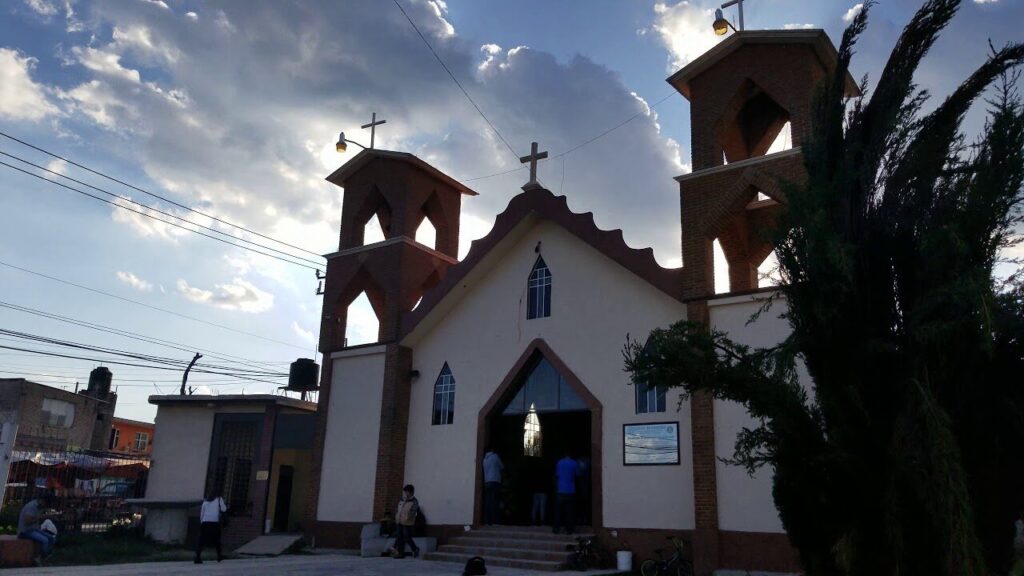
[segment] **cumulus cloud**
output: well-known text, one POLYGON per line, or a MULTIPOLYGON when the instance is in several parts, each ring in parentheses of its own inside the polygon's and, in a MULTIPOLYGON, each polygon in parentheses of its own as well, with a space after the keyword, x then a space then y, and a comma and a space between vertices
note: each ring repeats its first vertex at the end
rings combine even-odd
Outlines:
POLYGON ((787 30, 802 29, 813 29, 817 27, 813 24, 807 23, 802 24, 798 23, 788 23, 784 24, 783 28, 787 30))
POLYGON ((186 230, 169 224, 162 219, 168 218, 155 211, 132 204, 123 198, 118 197, 112 201, 117 205, 111 207, 111 216, 114 222, 128 225, 137 234, 143 237, 163 240, 176 243, 181 236, 188 234, 186 230), (130 209, 128 210, 119 208, 116 206, 123 206, 130 209))
POLYGON ((311 344, 315 344, 315 337, 312 331, 304 329, 294 320, 291 325, 292 331, 296 335, 301 339, 311 344))
POLYGON ((274 295, 257 287, 249 281, 236 277, 231 283, 216 284, 213 290, 207 290, 192 286, 184 279, 179 279, 176 284, 178 292, 187 299, 197 303, 206 304, 229 310, 236 310, 251 313, 265 312, 273 307, 274 295))
POLYGON ((58 9, 55 3, 48 0, 25 0, 26 5, 35 12, 42 16, 47 17, 53 16, 58 13, 58 9))
POLYGON ((139 291, 147 292, 153 290, 153 284, 142 279, 130 272, 118 271, 116 274, 117 278, 122 282, 139 291))
POLYGON ((30 73, 37 63, 35 58, 24 56, 12 49, 0 48, 0 119, 38 121, 48 117, 57 115, 61 112, 49 99, 46 88, 32 80, 30 73))
MULTIPOLYGON (((202 17, 169 17, 162 11, 137 2, 83 4, 81 21, 92 35, 87 43, 63 48, 69 62, 87 73, 85 81, 57 93, 69 112, 110 132, 94 141, 113 154, 136 162, 149 178, 184 203, 322 254, 336 249, 342 191, 322 179, 352 155, 340 156, 332 149, 338 131, 362 136, 361 126, 375 110, 389 122, 377 132, 377 147, 412 152, 457 178, 471 178, 514 170, 502 176, 468 182, 481 195, 463 204, 463 219, 490 224, 526 179, 518 161, 455 88, 404 21, 377 10, 340 9, 332 1, 301 12, 275 2, 224 3, 210 6, 202 17), (416 90, 395 90, 396 79, 416 90)), ((593 211, 602 228, 621 228, 632 246, 652 246, 662 262, 678 257, 678 201, 673 177, 683 172, 680 145, 661 134, 657 113, 625 87, 614 72, 580 55, 562 63, 549 54, 519 45, 507 50, 497 45, 463 42, 451 27, 444 2, 421 0, 405 4, 408 13, 519 154, 535 139, 553 154, 540 168, 540 178, 555 194, 566 194, 574 211, 593 211), (614 133, 562 159, 556 155, 637 113, 639 117, 614 133)), ((716 42, 703 9, 684 3, 658 6, 656 27, 664 41, 675 36, 673 58, 691 58, 716 42)), ((144 236, 174 241, 184 232, 134 214, 116 211, 113 217, 144 236)), ((255 272, 279 280, 276 264, 260 260, 255 272)))
POLYGON ((673 5, 658 3, 654 5, 655 21, 652 27, 671 54, 669 70, 673 72, 698 57, 716 44, 722 38, 715 35, 710 24, 714 16, 713 8, 705 8, 684 0, 673 5))
POLYGON ((1000 0, 972 0, 977 4, 993 4, 999 1, 1000 0))
POLYGON ((863 3, 858 3, 853 6, 844 14, 842 18, 844 22, 848 23, 852 22, 855 17, 860 13, 864 6, 863 3))

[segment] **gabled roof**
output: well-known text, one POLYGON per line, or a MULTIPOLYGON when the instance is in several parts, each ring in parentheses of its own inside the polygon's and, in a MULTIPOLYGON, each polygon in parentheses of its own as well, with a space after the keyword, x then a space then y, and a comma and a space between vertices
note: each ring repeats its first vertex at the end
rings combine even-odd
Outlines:
POLYGON ((627 246, 620 229, 602 231, 594 222, 593 213, 575 213, 570 210, 565 196, 555 196, 549 191, 540 187, 527 190, 512 199, 504 212, 498 215, 490 232, 482 238, 474 241, 465 259, 448 269, 443 280, 425 293, 419 305, 404 317, 401 333, 401 339, 411 333, 452 290, 461 283, 471 271, 487 257, 496 246, 527 218, 534 217, 551 222, 559 226, 672 298, 682 301, 682 289, 681 268, 668 269, 658 265, 651 248, 636 249, 627 246))
MULTIPOLYGON (((814 50, 823 67, 831 72, 836 68, 839 53, 825 31, 820 29, 801 29, 799 30, 760 30, 736 32, 669 77, 667 81, 689 100, 690 96, 690 81, 743 46, 751 44, 809 44, 814 50)), ((856 96, 860 94, 859 88, 851 75, 847 72, 846 83, 846 96, 856 96)))
POLYGON ((463 194, 476 197, 477 193, 463 184, 414 155, 410 153, 373 149, 364 149, 326 178, 326 180, 344 188, 346 180, 375 159, 385 159, 405 162, 425 172, 431 176, 447 184, 463 194))

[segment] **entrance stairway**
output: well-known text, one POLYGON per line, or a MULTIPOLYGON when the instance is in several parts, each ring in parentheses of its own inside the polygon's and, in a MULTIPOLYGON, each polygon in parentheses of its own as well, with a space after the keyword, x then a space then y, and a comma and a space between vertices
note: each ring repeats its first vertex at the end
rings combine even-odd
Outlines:
POLYGON ((440 546, 436 552, 425 554, 424 559, 431 560, 464 563, 471 557, 479 556, 484 558, 487 566, 495 566, 548 571, 564 570, 570 554, 566 546, 576 543, 576 538, 582 535, 592 535, 589 527, 578 528, 575 535, 553 534, 550 527, 516 526, 485 526, 473 529, 449 540, 447 544, 440 546))

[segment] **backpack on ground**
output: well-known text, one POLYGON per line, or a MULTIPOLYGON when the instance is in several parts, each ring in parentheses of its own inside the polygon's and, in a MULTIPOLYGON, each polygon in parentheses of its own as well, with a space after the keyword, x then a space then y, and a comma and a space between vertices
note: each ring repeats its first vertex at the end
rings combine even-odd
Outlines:
POLYGON ((467 560, 463 576, 483 576, 487 574, 485 562, 483 558, 478 556, 476 556, 467 560))

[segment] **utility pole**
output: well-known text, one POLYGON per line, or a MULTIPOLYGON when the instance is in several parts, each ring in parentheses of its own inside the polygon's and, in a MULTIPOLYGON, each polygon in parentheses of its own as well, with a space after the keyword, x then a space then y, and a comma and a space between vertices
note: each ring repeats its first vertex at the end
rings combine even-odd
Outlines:
MULTIPOLYGON (((179 394, 182 395, 186 395, 186 391, 187 379, 190 371, 195 364, 203 356, 197 352, 194 357, 184 372, 181 386, 179 394)), ((193 390, 192 390, 190 387, 189 392, 189 396, 193 390)))

